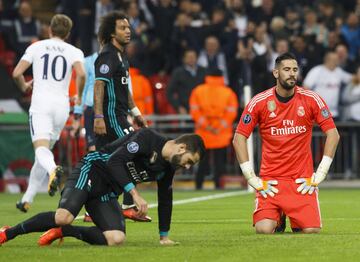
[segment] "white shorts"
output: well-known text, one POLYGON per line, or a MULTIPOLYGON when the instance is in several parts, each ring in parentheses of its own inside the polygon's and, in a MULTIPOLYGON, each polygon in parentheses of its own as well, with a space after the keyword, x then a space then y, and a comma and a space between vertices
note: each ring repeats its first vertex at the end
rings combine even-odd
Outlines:
POLYGON ((69 110, 66 108, 57 108, 47 112, 30 112, 29 119, 31 137, 33 142, 37 140, 44 139, 51 141, 51 140, 55 141, 59 139, 61 132, 65 125, 69 115, 69 110))

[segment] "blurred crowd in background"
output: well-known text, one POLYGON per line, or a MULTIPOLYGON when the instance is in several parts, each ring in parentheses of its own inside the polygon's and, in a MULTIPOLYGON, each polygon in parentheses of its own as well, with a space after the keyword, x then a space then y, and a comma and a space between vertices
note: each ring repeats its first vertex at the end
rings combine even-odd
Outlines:
MULTIPOLYGON (((48 22, 54 13, 64 13, 73 20, 74 26, 68 41, 82 50, 87 57, 98 51, 97 32, 101 17, 113 10, 123 10, 128 16, 132 31, 132 41, 127 47, 126 53, 130 63, 135 102, 144 114, 191 114, 197 128, 201 127, 201 115, 225 119, 223 115, 232 116, 226 121, 218 121, 219 125, 227 128, 227 143, 214 146, 213 161, 223 162, 217 151, 229 146, 232 133, 231 127, 237 120, 244 105, 243 96, 243 86, 250 85, 253 95, 272 87, 275 83, 272 73, 275 58, 280 54, 290 51, 296 56, 300 69, 298 84, 315 91, 321 95, 328 105, 336 121, 360 121, 360 0, 176 0, 34 0, 30 1, 10 0, 0 0, 0 67, 5 68, 9 75, 27 47, 35 41, 48 38, 48 22), (227 98, 212 90, 220 76, 224 92, 232 91, 227 98), (199 107, 206 111, 198 112, 199 107), (232 114, 234 106, 237 113, 232 114)), ((203 177, 197 177, 197 187, 201 188, 203 177)), ((213 134, 223 136, 219 130, 207 130, 213 134)), ((207 148, 212 149, 208 141, 207 148)))
POLYGON ((360 13, 360 1, 354 0, 335 1, 329 0, 153 0, 85 0, 27 1, 1 0, 0 4, 1 52, 9 50, 15 53, 14 60, 4 62, 16 62, 21 56, 28 45, 37 40, 47 38, 47 22, 39 11, 35 17, 32 7, 32 2, 45 2, 54 9, 49 12, 64 13, 73 19, 74 25, 69 42, 81 48, 87 57, 98 50, 98 43, 96 38, 100 17, 113 10, 123 10, 128 15, 133 32, 131 42, 128 47, 127 54, 132 67, 136 68, 147 77, 161 75, 168 86, 167 99, 177 113, 188 113, 188 100, 192 88, 203 81, 202 72, 197 67, 216 68, 222 70, 226 85, 229 85, 241 100, 243 85, 251 85, 254 95, 272 86, 274 82, 271 72, 275 58, 278 54, 288 51, 295 53, 301 68, 299 83, 320 93, 326 100, 335 99, 333 113, 336 118, 360 120, 358 116, 337 108, 338 106, 353 105, 352 89, 346 91, 347 86, 357 86, 360 81, 360 73, 358 72, 360 37, 359 17, 360 13), (178 75, 184 73, 180 70, 183 66, 195 79, 181 79, 187 86, 178 86, 178 75), (327 83, 320 83, 324 72, 338 80, 327 83), (314 72, 311 81, 307 82, 306 77, 310 71, 314 70, 318 65, 319 77, 314 72), (196 52, 186 55, 189 49, 196 52), (330 98, 328 90, 333 94, 330 98))

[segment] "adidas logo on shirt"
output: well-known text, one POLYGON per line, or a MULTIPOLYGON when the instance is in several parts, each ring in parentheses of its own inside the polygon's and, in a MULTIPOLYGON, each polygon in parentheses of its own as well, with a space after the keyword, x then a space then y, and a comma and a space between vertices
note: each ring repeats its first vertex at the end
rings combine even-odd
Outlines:
POLYGON ((269 116, 271 118, 275 118, 276 116, 277 115, 273 112, 271 112, 269 116))

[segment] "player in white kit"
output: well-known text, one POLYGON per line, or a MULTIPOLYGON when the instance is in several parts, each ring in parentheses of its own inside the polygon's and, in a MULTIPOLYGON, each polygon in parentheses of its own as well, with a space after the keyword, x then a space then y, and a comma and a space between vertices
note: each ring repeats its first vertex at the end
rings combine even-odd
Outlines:
POLYGON ((85 72, 83 63, 84 55, 81 50, 63 41, 69 36, 72 25, 71 19, 65 15, 57 14, 52 18, 50 26, 50 39, 39 41, 34 43, 28 47, 21 59, 13 71, 13 77, 18 87, 25 93, 33 88, 31 104, 29 111, 29 119, 31 136, 35 152, 35 161, 30 173, 29 186, 21 201, 17 203, 16 207, 22 211, 27 212, 42 182, 49 177, 48 192, 50 196, 53 196, 60 186, 63 171, 62 167, 55 164, 54 157, 51 149, 60 136, 60 133, 64 126, 69 115, 70 106, 69 103, 69 84, 73 68, 76 73, 76 81, 79 97, 75 107, 75 111, 81 103, 81 96, 85 81, 85 72), (33 81, 25 82, 23 74, 32 65, 33 74, 33 81))

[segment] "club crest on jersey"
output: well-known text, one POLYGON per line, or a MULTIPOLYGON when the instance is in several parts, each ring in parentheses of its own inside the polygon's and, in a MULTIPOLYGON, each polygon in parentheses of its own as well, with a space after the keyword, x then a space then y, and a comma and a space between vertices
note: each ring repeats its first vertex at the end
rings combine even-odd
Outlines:
POLYGON ((274 100, 271 100, 267 102, 267 107, 270 112, 274 112, 276 109, 276 104, 274 100))
POLYGON ((299 106, 297 111, 297 115, 301 117, 305 115, 305 110, 303 106, 299 106))
POLYGON ((138 143, 134 142, 129 142, 131 143, 127 144, 127 150, 131 153, 135 153, 139 150, 139 146, 138 143))
POLYGON ((325 108, 324 107, 321 111, 321 113, 324 118, 328 118, 330 114, 328 110, 325 108))
POLYGON ((251 114, 246 114, 243 118, 242 120, 244 124, 249 124, 252 120, 251 116, 249 115, 251 114))
POLYGON ((109 72, 109 66, 106 64, 102 64, 100 67, 100 73, 105 74, 109 72))

